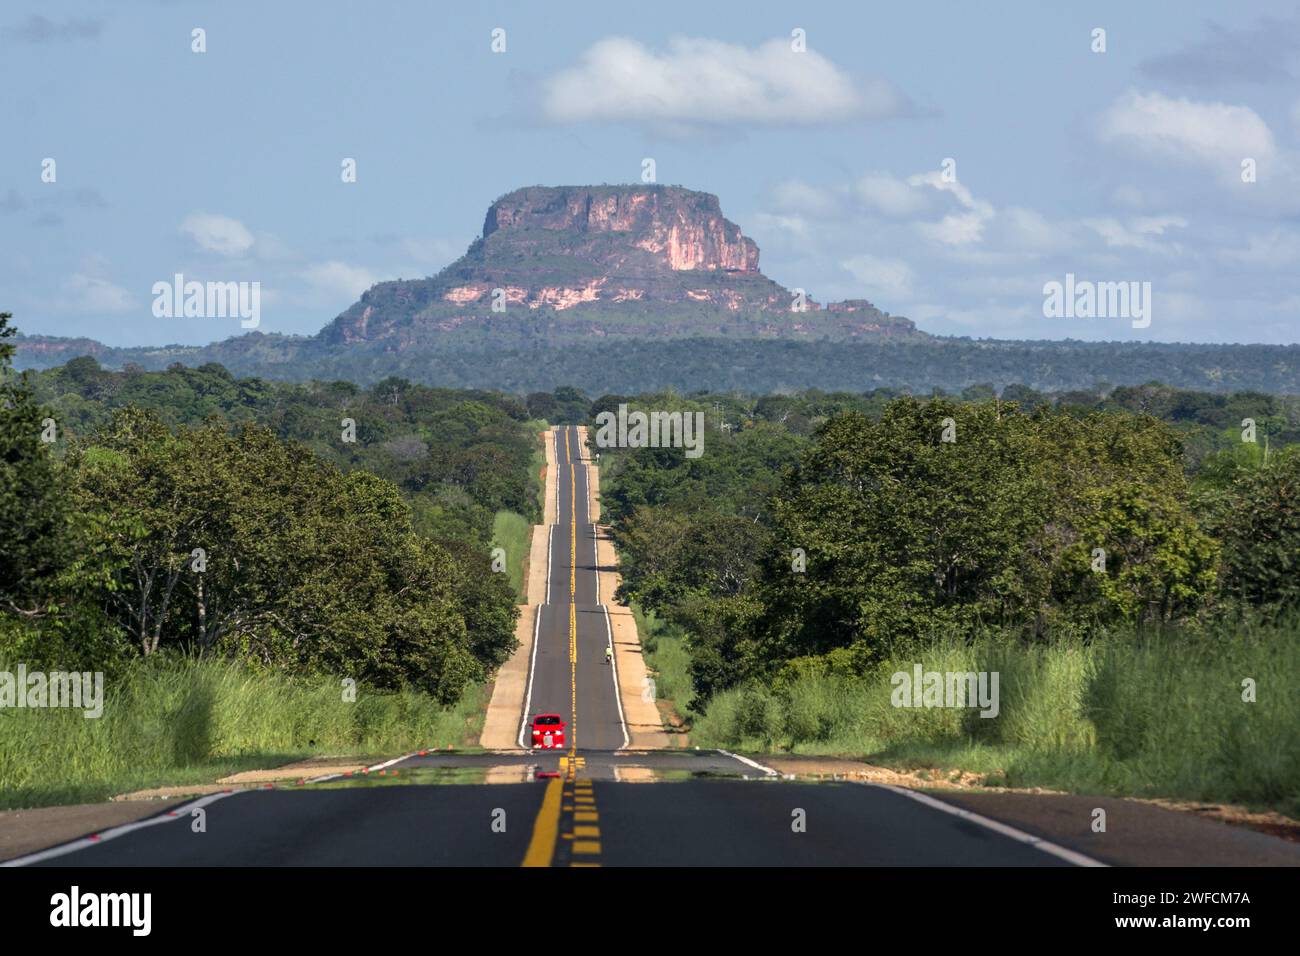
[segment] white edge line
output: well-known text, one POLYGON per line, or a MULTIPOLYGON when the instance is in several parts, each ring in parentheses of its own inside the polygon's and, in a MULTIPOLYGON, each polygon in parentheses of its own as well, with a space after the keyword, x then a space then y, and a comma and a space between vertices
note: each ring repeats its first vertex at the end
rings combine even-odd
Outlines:
POLYGON ((553 524, 548 527, 547 538, 547 570, 545 594, 543 603, 549 604, 552 570, 552 555, 553 535, 554 529, 558 526, 553 524))
POLYGON ((601 604, 605 618, 607 629, 607 639, 611 652, 610 656, 615 698, 617 704, 620 721, 625 743, 617 749, 621 750, 629 746, 630 740, 621 700, 621 691, 618 676, 616 654, 613 649, 612 638, 612 630, 608 608, 601 604))
POLYGON ((527 749, 524 740, 531 703, 531 692, 533 684, 536 658, 539 639, 540 618, 542 611, 542 605, 534 605, 535 621, 534 633, 526 695, 521 722, 518 742, 521 749, 527 749))
MULTIPOLYGON (((108 841, 140 829, 181 819, 184 815, 181 811, 203 808, 222 799, 242 793, 262 791, 267 788, 234 788, 227 792, 212 794, 179 804, 176 808, 143 820, 121 825, 95 834, 96 839, 85 837, 35 853, 0 862, 0 867, 19 867, 61 856, 108 841)), ((363 772, 371 772, 384 769, 416 756, 418 752, 412 752, 366 767, 363 772)), ((343 777, 343 773, 334 773, 304 781, 309 785, 343 777)))
MULTIPOLYGON (((361 772, 366 773, 384 769, 418 755, 418 750, 413 752, 400 756, 363 768, 361 772)), ((342 778, 345 773, 337 772, 313 778, 303 781, 307 784, 314 784, 342 778)))
POLYGON ((165 823, 176 822, 184 817, 182 811, 203 808, 222 799, 242 793, 255 792, 246 788, 237 788, 230 791, 210 795, 182 803, 175 808, 146 819, 118 826, 96 833, 94 839, 88 836, 34 853, 14 858, 0 863, 0 867, 21 867, 70 854, 106 842, 135 831, 165 823))
POLYGON ((1078 866, 1085 867, 1108 867, 1109 865, 1078 852, 1060 846, 1049 841, 966 809, 945 803, 929 795, 898 786, 885 784, 867 784, 900 794, 930 807, 979 825, 1005 836, 1078 866))
POLYGON ((717 753, 736 760, 746 765, 759 770, 768 776, 778 776, 778 771, 766 766, 762 765, 751 759, 722 749, 718 749, 717 753))

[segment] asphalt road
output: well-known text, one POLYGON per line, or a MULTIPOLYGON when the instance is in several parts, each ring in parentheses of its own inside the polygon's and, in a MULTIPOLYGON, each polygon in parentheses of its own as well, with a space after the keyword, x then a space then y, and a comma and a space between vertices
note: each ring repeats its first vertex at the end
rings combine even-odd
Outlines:
POLYGON ((528 726, 533 714, 560 713, 567 723, 567 744, 580 750, 616 750, 626 745, 628 738, 618 698, 615 665, 605 663, 605 650, 611 639, 609 617, 600 601, 608 597, 608 582, 598 567, 595 528, 590 522, 588 471, 577 427, 556 429, 557 487, 556 525, 551 526, 548 553, 547 603, 541 606, 526 698, 526 714, 521 716, 521 741, 529 744, 528 726))
POLYGON ((239 791, 210 797, 10 863, 48 867, 215 866, 834 866, 1057 867, 1097 865, 1300 865, 1300 845, 1134 801, 1066 795, 978 794, 932 796, 853 782, 790 782, 746 757, 719 751, 620 751, 579 753, 570 774, 571 755, 554 752, 413 755, 369 776, 296 787, 239 791), (1105 804, 1111 825, 1104 835, 1090 830, 1091 807, 1105 804), (485 774, 508 772, 519 782, 483 784, 485 774))
MULTIPOLYGON (((546 863, 620 865, 948 865, 1065 866, 1067 862, 884 789, 861 786, 710 780, 652 785, 595 782, 586 788, 572 785, 572 797, 577 815, 595 815, 562 824, 546 863), (806 830, 794 831, 795 813, 803 812, 806 830)), ((240 792, 204 807, 204 831, 195 833, 195 817, 183 807, 165 824, 143 827, 34 866, 396 866, 407 865, 518 866, 524 861, 549 791, 567 785, 556 781, 495 785, 408 785, 240 792)))

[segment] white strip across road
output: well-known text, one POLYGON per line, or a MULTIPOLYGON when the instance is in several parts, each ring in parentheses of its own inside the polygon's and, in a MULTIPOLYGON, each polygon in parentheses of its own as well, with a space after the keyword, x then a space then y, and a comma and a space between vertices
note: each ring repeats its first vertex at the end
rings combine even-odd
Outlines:
POLYGON ((766 776, 779 776, 778 771, 766 766, 762 765, 747 757, 724 750, 718 748, 717 752, 722 755, 738 761, 752 768, 759 770, 766 776))

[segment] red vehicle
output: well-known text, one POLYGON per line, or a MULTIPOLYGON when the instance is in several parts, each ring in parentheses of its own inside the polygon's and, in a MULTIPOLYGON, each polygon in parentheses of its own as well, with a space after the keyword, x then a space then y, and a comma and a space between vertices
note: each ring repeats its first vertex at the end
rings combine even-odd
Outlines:
POLYGON ((565 724, 559 714, 537 714, 534 719, 532 727, 532 744, 534 748, 548 749, 561 748, 565 747, 565 724))

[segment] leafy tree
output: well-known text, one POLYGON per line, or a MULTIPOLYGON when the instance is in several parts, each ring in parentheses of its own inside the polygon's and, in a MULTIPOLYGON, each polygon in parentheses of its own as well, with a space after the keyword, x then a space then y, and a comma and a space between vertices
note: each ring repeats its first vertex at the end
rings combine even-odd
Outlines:
POLYGON ((166 645, 235 656, 261 666, 349 676, 377 687, 414 686, 450 703, 469 680, 482 678, 513 647, 514 605, 508 586, 467 588, 474 575, 441 546, 413 534, 408 506, 391 483, 361 471, 345 473, 321 461, 303 446, 284 442, 264 427, 245 423, 229 433, 220 421, 172 432, 153 414, 129 407, 118 412, 108 433, 70 455, 80 508, 90 515, 113 579, 104 597, 146 656, 166 645))
POLYGON ((10 313, 0 313, 0 609, 32 618, 49 609, 52 582, 71 560, 70 516, 67 509, 66 492, 48 442, 41 441, 49 415, 36 404, 26 375, 16 375, 11 368, 13 345, 5 340, 14 335, 10 313))
POLYGON ((1224 590, 1232 598, 1249 605, 1285 608, 1300 605, 1300 448, 1290 447, 1252 468, 1238 468, 1233 484, 1211 501, 1213 527, 1223 544, 1224 590))

